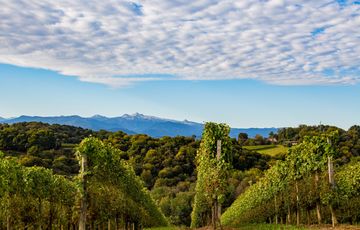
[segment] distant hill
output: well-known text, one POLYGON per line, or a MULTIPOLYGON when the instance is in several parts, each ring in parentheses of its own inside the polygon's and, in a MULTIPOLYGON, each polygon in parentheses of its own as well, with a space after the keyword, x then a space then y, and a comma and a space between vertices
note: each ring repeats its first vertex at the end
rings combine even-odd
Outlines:
MULTIPOLYGON (((15 118, 8 119, 0 118, 0 123, 6 123, 10 124, 22 122, 29 122, 33 121, 54 124, 70 125, 73 126, 91 129, 97 131, 101 129, 111 131, 118 131, 120 130, 129 134, 146 134, 153 137, 172 136, 190 136, 194 135, 201 138, 203 124, 189 121, 186 120, 182 121, 167 119, 136 113, 132 115, 126 114, 119 117, 108 117, 97 115, 90 117, 81 117, 76 115, 72 116, 55 116, 51 117, 29 116, 22 116, 15 118)), ((237 137, 240 132, 247 133, 249 137, 253 137, 258 133, 266 138, 271 131, 275 133, 277 132, 277 128, 250 128, 246 129, 240 128, 232 128, 229 136, 237 137)))

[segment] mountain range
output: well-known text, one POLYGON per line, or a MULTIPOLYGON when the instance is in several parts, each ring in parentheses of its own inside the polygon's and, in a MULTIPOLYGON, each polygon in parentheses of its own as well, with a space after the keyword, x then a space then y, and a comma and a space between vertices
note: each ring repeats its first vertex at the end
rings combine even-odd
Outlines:
MULTIPOLYGON (((49 117, 33 116, 25 116, 25 115, 14 118, 5 119, 0 117, 0 123, 6 123, 10 124, 22 122, 33 122, 31 121, 53 124, 69 125, 79 127, 90 129, 97 131, 101 129, 111 131, 122 131, 131 134, 146 134, 153 137, 172 136, 190 136, 194 135, 197 137, 201 137, 203 126, 203 124, 186 120, 182 121, 167 119, 135 113, 131 115, 127 114, 117 117, 108 117, 97 115, 90 117, 83 117, 75 115, 73 116, 53 116, 49 117)), ((276 128, 231 128, 230 137, 237 137, 239 133, 247 133, 249 137, 253 137, 257 134, 267 137, 270 132, 276 133, 278 129, 276 128)))

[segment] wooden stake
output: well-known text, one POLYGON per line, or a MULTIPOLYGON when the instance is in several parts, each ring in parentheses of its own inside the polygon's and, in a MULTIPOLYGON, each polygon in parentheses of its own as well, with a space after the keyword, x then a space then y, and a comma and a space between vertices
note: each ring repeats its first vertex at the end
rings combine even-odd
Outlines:
POLYGON ((296 179, 295 183, 296 195, 296 202, 297 200, 296 207, 296 223, 298 227, 300 224, 300 213, 299 198, 299 192, 298 183, 296 179))
POLYGON ((83 154, 82 153, 81 162, 81 166, 80 173, 81 177, 82 185, 83 192, 81 198, 80 211, 79 226, 79 230, 86 230, 86 219, 87 201, 87 188, 86 184, 87 182, 85 173, 87 169, 87 156, 83 154))
POLYGON ((316 200, 316 211, 318 224, 320 225, 322 221, 321 212, 320 205, 320 201, 318 189, 319 176, 317 170, 315 173, 315 189, 317 192, 317 196, 318 196, 316 200))
POLYGON ((217 160, 220 160, 221 154, 221 140, 217 140, 217 155, 216 153, 217 160))
MULTIPOLYGON (((218 201, 216 198, 214 207, 215 221, 215 229, 217 224, 218 224, 220 229, 222 229, 221 222, 220 223, 221 209, 221 205, 218 201)), ((221 140, 217 140, 217 151, 216 158, 217 156, 217 161, 219 161, 221 157, 221 140)))
POLYGON ((275 223, 277 226, 278 222, 278 214, 277 201, 277 197, 275 194, 274 200, 275 214, 275 223))
POLYGON ((10 224, 10 216, 8 213, 7 218, 7 230, 10 230, 11 229, 10 224))
MULTIPOLYGON (((333 163, 330 156, 329 158, 328 156, 328 168, 329 182, 332 190, 333 189, 335 188, 334 174, 333 163)), ((332 226, 333 228, 337 224, 337 220, 336 215, 331 203, 329 205, 330 213, 331 211, 332 226)))

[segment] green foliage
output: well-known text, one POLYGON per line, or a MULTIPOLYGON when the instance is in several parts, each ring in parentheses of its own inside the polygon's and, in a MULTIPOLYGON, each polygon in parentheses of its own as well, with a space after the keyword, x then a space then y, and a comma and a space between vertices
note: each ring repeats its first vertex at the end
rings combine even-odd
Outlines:
POLYGON ((188 182, 181 182, 178 186, 174 187, 169 187, 165 186, 161 187, 155 187, 151 192, 152 196, 156 200, 158 205, 166 216, 168 216, 169 221, 172 225, 181 226, 189 226, 191 221, 190 214, 192 209, 191 205, 194 195, 194 186, 188 182))
POLYGON ((162 213, 157 207, 148 190, 144 188, 143 182, 135 174, 131 166, 120 158, 121 151, 93 137, 83 139, 77 150, 77 156, 80 160, 82 156, 86 156, 88 165, 87 171, 85 172, 88 176, 88 199, 90 200, 89 213, 93 214, 88 218, 93 222, 116 218, 118 216, 126 216, 127 221, 145 226, 164 226, 168 225, 167 221, 162 213))
POLYGON ((238 143, 242 146, 248 139, 248 134, 244 133, 239 133, 238 136, 238 143))
POLYGON ((55 173, 65 175, 74 175, 78 173, 79 167, 74 155, 74 145, 80 143, 81 140, 91 134, 95 134, 95 132, 85 129, 63 125, 52 125, 36 122, 9 124, 0 124, 0 149, 4 151, 7 155, 19 157, 19 162, 24 165, 29 167, 34 166, 39 166, 53 169, 55 173), (55 159, 63 158, 61 163, 55 159))
POLYGON ((311 228, 293 226, 289 225, 270 224, 260 224, 256 223, 258 224, 252 224, 240 225, 236 227, 240 230, 304 230, 309 229, 311 228))
POLYGON ((230 131, 230 127, 228 125, 224 124, 218 124, 211 122, 207 122, 204 127, 204 130, 202 135, 202 139, 198 153, 198 157, 204 155, 208 156, 212 159, 216 159, 217 145, 217 141, 220 140, 221 142, 221 159, 224 160, 229 163, 232 162, 231 140, 229 136, 230 131))
POLYGON ((143 230, 179 230, 183 228, 180 228, 172 226, 167 226, 169 227, 160 227, 146 228, 143 230))
MULTIPOLYGON (((16 162, 15 158, 5 158, 1 153, 0 164, 0 229, 5 228, 8 223, 13 228, 27 228, 31 226, 37 228, 43 227, 49 229, 67 225, 67 226, 76 225, 78 216, 77 202, 79 187, 74 182, 62 176, 53 174, 51 170, 40 167, 25 167, 16 162)), ((95 223, 102 223, 107 222, 109 218, 116 218, 120 217, 123 221, 145 226, 166 226, 168 222, 156 206, 149 192, 144 188, 143 183, 128 164, 119 158, 120 151, 105 143, 95 138, 87 138, 79 145, 77 153, 78 158, 86 154, 88 161, 88 170, 86 174, 88 178, 88 198, 90 202, 88 213, 88 219, 95 223)))
POLYGON ((278 134, 278 139, 279 143, 290 146, 297 143, 301 143, 306 136, 319 136, 325 133, 326 134, 336 131, 338 132, 338 139, 336 149, 339 164, 343 164, 350 160, 351 157, 355 157, 360 156, 360 126, 356 125, 349 128, 347 132, 339 128, 332 126, 321 125, 317 126, 311 126, 301 125, 296 128, 285 128, 279 129, 278 134))
MULTIPOLYGON (((300 184, 300 190, 301 204, 304 208, 314 207, 314 203, 318 199, 324 200, 330 193, 330 201, 333 196, 330 191, 325 178, 322 181, 322 187, 326 189, 321 198, 315 190, 314 192, 313 181, 311 175, 316 172, 320 172, 324 170, 328 157, 335 156, 335 149, 330 143, 329 139, 336 139, 337 134, 335 133, 329 136, 322 136, 304 137, 303 142, 291 148, 285 160, 286 161, 279 161, 266 172, 264 176, 255 184, 251 186, 242 194, 238 198, 226 211, 221 218, 223 224, 230 225, 236 225, 240 223, 257 222, 263 222, 277 215, 287 215, 287 209, 293 209, 297 206, 292 194, 299 194, 294 187, 294 183, 300 184)), ((354 184, 359 183, 356 180, 354 184)))
POLYGON ((0 124, 0 149, 7 150, 22 152, 27 152, 31 147, 36 146, 40 150, 57 149, 61 147, 61 143, 80 143, 81 140, 86 137, 93 133, 92 131, 85 129, 64 125, 52 125, 36 122, 23 122, 10 125, 6 124, 0 124))
POLYGON ((205 123, 202 139, 199 150, 198 150, 196 159, 197 165, 197 175, 196 192, 193 206, 191 227, 199 227, 207 224, 209 220, 209 211, 212 208, 214 200, 221 202, 224 200, 224 195, 227 189, 227 182, 228 170, 231 164, 229 164, 232 160, 231 141, 229 137, 230 127, 224 124, 209 123, 205 123), (221 154, 220 159, 217 159, 216 152, 217 154, 217 141, 221 140, 221 154))
POLYGON ((338 217, 339 221, 343 222, 354 223, 359 222, 360 212, 360 160, 358 157, 348 164, 341 167, 335 175, 335 180, 337 185, 336 189, 336 193, 334 195, 336 202, 337 200, 338 217))
MULTIPOLYGON (((238 195, 243 196, 250 190, 256 194, 257 190, 253 190, 256 184, 261 184, 257 196, 259 200, 257 204, 246 210, 239 216, 238 221, 245 222, 251 221, 256 222, 273 221, 276 214, 284 219, 289 206, 293 214, 296 207, 295 178, 299 186, 300 206, 304 213, 308 208, 313 214, 315 202, 320 201, 325 222, 329 220, 329 213, 326 205, 331 204, 336 210, 339 222, 359 223, 360 207, 358 172, 359 166, 356 160, 349 161, 360 154, 360 127, 355 125, 346 131, 329 126, 300 126, 296 128, 286 128, 274 135, 281 143, 290 144, 301 143, 298 147, 294 146, 284 162, 275 163, 274 158, 262 154, 267 151, 274 151, 278 148, 258 149, 265 146, 241 146, 246 142, 266 143, 267 140, 259 136, 254 139, 248 138, 244 135, 239 135, 239 140, 225 139, 231 148, 228 152, 222 141, 223 152, 222 162, 231 162, 233 170, 224 170, 212 160, 216 151, 216 140, 208 141, 211 151, 207 152, 211 158, 206 158, 204 165, 211 165, 212 169, 207 175, 210 179, 203 183, 204 192, 197 195, 194 203, 196 175, 195 161, 199 162, 200 142, 192 137, 173 137, 153 138, 146 135, 128 135, 122 132, 93 131, 69 126, 44 124, 35 122, 10 125, 0 124, 0 151, 0 160, 8 161, 0 173, 0 196, 1 200, 0 215, 0 228, 6 228, 6 219, 9 212, 14 217, 10 219, 11 225, 22 229, 26 225, 47 227, 51 215, 53 224, 74 225, 78 219, 78 203, 75 183, 71 180, 79 173, 79 165, 75 155, 75 148, 82 139, 91 135, 103 140, 102 148, 93 150, 99 151, 100 155, 95 152, 89 162, 91 168, 88 173, 89 177, 90 201, 88 217, 94 221, 95 226, 107 222, 107 218, 112 217, 118 213, 123 214, 119 218, 120 222, 141 220, 150 223, 152 218, 143 207, 139 205, 137 198, 126 194, 133 191, 127 187, 119 188, 119 183, 124 180, 124 176, 117 176, 124 171, 113 172, 106 169, 116 164, 127 165, 132 172, 125 177, 135 177, 140 186, 137 191, 143 190, 143 183, 136 175, 140 176, 153 196, 156 203, 172 224, 189 226, 190 222, 191 205, 201 213, 198 218, 202 224, 208 222, 212 193, 220 201, 224 201, 223 208, 227 208, 238 195), (328 154, 332 156, 337 167, 335 177, 337 187, 332 191, 327 182, 327 175, 324 170, 328 154), (51 181, 49 173, 62 185, 57 185, 61 191, 50 189, 50 182, 46 191, 40 188, 34 188, 34 184, 44 185, 51 181), (321 133, 329 133, 338 130, 338 136, 328 144, 327 138, 321 137, 321 133), (51 192, 65 195, 64 201, 51 200, 51 192), (268 168, 268 164, 275 165, 273 171, 265 173, 268 180, 264 180, 262 171, 268 168), (67 178, 51 174, 51 171, 31 166, 39 166, 52 169, 54 173, 65 175, 67 178), (317 171, 320 179, 318 186, 314 187, 314 175, 317 171), (227 189, 212 189, 214 184, 227 189), (65 192, 64 184, 68 184, 70 192, 65 192), (110 150, 108 143, 112 144, 117 150, 110 150), (225 184, 216 183, 226 177, 225 184), (31 172, 26 169, 20 165, 30 167, 31 172), (257 148, 256 152, 245 148, 257 148), (73 194, 72 198, 65 194, 73 194), (10 160, 9 156, 16 157, 10 160)), ((207 134, 219 137, 227 132, 211 132, 207 134)), ((249 194, 247 202, 252 205, 253 199, 249 194)))
POLYGON ((342 167, 340 171, 336 174, 335 178, 337 183, 338 189, 339 198, 346 200, 347 200, 352 197, 360 195, 360 158, 359 160, 352 162, 342 167))
MULTIPOLYGON (((16 156, 19 163, 28 167, 35 166, 39 166, 52 169, 54 173, 64 175, 71 178, 77 175, 79 171, 79 166, 78 161, 75 156, 75 149, 82 139, 90 135, 97 137, 119 149, 118 157, 127 161, 134 169, 136 175, 140 176, 149 190, 159 187, 167 187, 172 191, 178 191, 171 196, 167 196, 170 203, 175 203, 176 195, 180 190, 191 195, 193 200, 194 191, 189 188, 193 188, 196 180, 195 159, 200 142, 193 137, 173 137, 153 138, 146 135, 128 135, 120 131, 116 132, 101 131, 97 132, 79 128, 63 125, 51 125, 34 122, 30 123, 22 123, 10 125, 0 125, 0 143, 4 143, 4 145, 0 145, 0 149, 3 150, 6 156, 16 156), (45 135, 52 133, 56 140, 56 146, 36 145, 28 145, 28 139, 30 133, 42 133, 45 135), (184 183, 192 186, 186 186, 186 190, 179 189, 184 183), (16 142, 12 141, 16 136, 16 142)), ((247 170, 254 167, 264 171, 268 166, 268 161, 272 158, 240 148, 242 147, 235 139, 230 139, 232 150, 232 164, 234 169, 243 170, 247 170)), ((183 208, 182 218, 178 218, 178 211, 173 207, 170 212, 164 212, 170 221, 175 224, 178 220, 185 221, 179 224, 189 226, 189 221, 191 212, 191 208, 183 208)), ((226 197, 224 205, 230 205, 235 198, 236 188, 240 182, 240 178, 233 178, 232 182, 232 188, 226 192, 226 197)), ((155 202, 159 203, 162 199, 157 197, 155 202)))
POLYGON ((243 148, 250 150, 256 151, 256 152, 267 155, 272 156, 276 156, 280 154, 284 154, 287 153, 288 149, 288 148, 282 145, 254 145, 252 146, 244 146, 243 148))
MULTIPOLYGON (((77 193, 77 189, 75 183, 59 175, 54 175, 51 170, 39 167, 24 167, 19 164, 13 159, 6 159, 2 158, 0 161, 0 211, 0 228, 5 229, 7 222, 15 229, 25 228, 25 226, 43 226, 49 228, 55 223, 64 225, 73 223, 72 217, 72 208, 75 204, 75 198, 77 193)), ((55 225, 59 229, 59 225, 55 225)))

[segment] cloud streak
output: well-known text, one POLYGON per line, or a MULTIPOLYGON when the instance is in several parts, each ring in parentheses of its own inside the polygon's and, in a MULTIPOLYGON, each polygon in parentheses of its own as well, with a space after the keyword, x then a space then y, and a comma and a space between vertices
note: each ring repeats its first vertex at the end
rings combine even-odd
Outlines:
POLYGON ((0 62, 22 66, 50 69, 66 75, 77 76, 82 81, 98 83, 116 87, 121 87, 143 81, 174 79, 189 80, 257 79, 272 84, 288 85, 341 84, 356 84, 360 82, 360 5, 355 1, 342 2, 325 0, 310 1, 258 0, 251 1, 209 0, 186 1, 182 0, 175 1, 155 0, 121 1, 117 0, 103 1, 88 0, 74 1, 67 0, 59 1, 44 0, 40 1, 0 0, 0 62), (164 74, 169 77, 153 77, 157 74, 164 74), (135 75, 142 75, 142 77, 130 77, 135 75))

